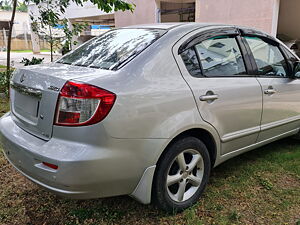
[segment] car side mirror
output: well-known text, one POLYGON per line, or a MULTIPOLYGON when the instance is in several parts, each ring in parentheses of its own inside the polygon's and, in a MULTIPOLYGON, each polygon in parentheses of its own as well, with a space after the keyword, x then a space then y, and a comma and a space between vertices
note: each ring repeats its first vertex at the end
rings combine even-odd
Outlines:
POLYGON ((293 76, 294 79, 300 79, 300 62, 299 61, 294 63, 293 76))

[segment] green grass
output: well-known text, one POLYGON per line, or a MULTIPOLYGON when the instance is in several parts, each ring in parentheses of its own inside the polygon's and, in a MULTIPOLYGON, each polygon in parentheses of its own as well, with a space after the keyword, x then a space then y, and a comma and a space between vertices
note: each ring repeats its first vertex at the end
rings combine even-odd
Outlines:
MULTIPOLYGON (((300 141, 288 138, 236 157, 222 164, 213 170, 208 187, 202 197, 197 204, 181 213, 174 215, 167 214, 158 210, 153 205, 142 205, 126 196, 111 198, 91 200, 70 200, 58 197, 44 190, 27 180, 12 168, 0 152, 0 224, 112 224, 185 224, 190 225, 213 224, 285 224, 300 225, 300 141)), ((1 114, 8 110, 8 104, 3 99, 0 103, 1 114)))
MULTIPOLYGON (((33 51, 31 50, 13 50, 10 52, 21 53, 30 53, 33 51)), ((41 49, 40 52, 50 52, 50 50, 46 49, 41 49)))
POLYGON ((7 99, 1 99, 0 97, 0 117, 5 113, 8 111, 9 111, 9 105, 7 99))
POLYGON ((4 65, 0 65, 0 68, 6 68, 6 66, 4 65))

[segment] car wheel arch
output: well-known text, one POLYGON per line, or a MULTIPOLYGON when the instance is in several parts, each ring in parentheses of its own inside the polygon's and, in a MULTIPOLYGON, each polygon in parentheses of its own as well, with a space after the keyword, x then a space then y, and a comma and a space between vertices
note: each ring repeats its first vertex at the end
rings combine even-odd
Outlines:
POLYGON ((201 128, 193 128, 186 130, 178 134, 174 137, 171 140, 164 149, 160 155, 158 159, 156 164, 158 164, 160 161, 164 153, 165 153, 169 146, 180 139, 187 137, 194 137, 202 141, 208 149, 211 161, 211 165, 213 168, 217 158, 217 144, 215 139, 212 133, 205 129, 201 128))
POLYGON ((189 137, 193 137, 198 139, 204 143, 208 151, 210 158, 211 164, 211 168, 213 168, 215 164, 217 157, 217 151, 218 153, 217 147, 218 149, 217 144, 214 137, 212 133, 205 129, 201 128, 193 128, 186 130, 178 134, 173 138, 171 140, 164 149, 160 155, 158 160, 157 161, 153 174, 151 189, 151 194, 150 201, 153 202, 153 197, 156 193, 153 193, 153 187, 155 184, 155 177, 157 174, 157 167, 164 157, 169 147, 176 142, 182 139, 189 137))
POLYGON ((202 141, 205 145, 209 152, 210 157, 211 161, 211 167, 214 167, 215 163, 217 159, 218 149, 218 145, 212 133, 207 130, 203 128, 190 128, 176 135, 168 142, 156 161, 156 165, 146 168, 143 175, 140 180, 133 193, 129 195, 143 204, 148 204, 152 202, 154 179, 156 172, 156 167, 162 158, 169 146, 175 142, 183 138, 190 137, 194 137, 202 141))

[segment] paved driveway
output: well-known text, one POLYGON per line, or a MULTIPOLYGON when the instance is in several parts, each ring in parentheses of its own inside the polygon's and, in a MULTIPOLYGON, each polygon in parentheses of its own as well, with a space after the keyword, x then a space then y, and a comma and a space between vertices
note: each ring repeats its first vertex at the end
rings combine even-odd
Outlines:
MULTIPOLYGON (((21 62, 23 57, 31 59, 33 57, 40 58, 44 58, 44 63, 48 63, 51 61, 50 58, 50 54, 49 52, 45 53, 44 52, 39 54, 27 53, 20 53, 12 52, 11 55, 11 61, 13 65, 13 67, 18 68, 23 66, 24 65, 19 62, 21 62)), ((6 54, 8 53, 4 52, 0 52, 0 65, 6 65, 7 61, 5 60, 7 59, 6 54)), ((60 57, 60 55, 56 54, 54 56, 54 60, 60 57)))

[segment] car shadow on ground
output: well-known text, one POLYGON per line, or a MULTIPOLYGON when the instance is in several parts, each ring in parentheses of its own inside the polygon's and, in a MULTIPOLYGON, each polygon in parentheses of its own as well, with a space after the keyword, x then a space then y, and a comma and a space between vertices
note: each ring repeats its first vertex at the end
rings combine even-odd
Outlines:
MULTIPOLYGON (((143 224, 158 224, 161 218, 171 216, 157 209, 152 205, 143 205, 139 203, 127 196, 114 197, 110 198, 86 200, 72 200, 59 197, 31 183, 23 178, 26 185, 25 191, 18 190, 19 194, 18 198, 22 199, 20 203, 24 209, 26 224, 89 224, 126 224, 136 223, 136 221, 142 221, 143 224)), ((274 154, 276 161, 282 153, 298 151, 300 146, 300 141, 289 138, 287 138, 246 153, 227 161, 213 169, 211 180, 207 188, 208 190, 215 185, 219 179, 225 179, 238 171, 241 171, 246 164, 254 164, 260 161, 267 161, 272 162, 274 154)), ((205 193, 203 197, 206 198, 205 193)))

